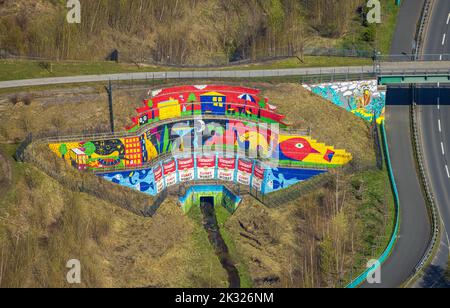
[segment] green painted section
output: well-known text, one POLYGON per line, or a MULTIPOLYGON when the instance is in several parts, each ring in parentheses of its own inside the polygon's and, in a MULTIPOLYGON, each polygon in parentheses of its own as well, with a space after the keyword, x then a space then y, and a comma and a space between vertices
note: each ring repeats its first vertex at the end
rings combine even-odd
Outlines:
POLYGON ((214 204, 222 206, 232 215, 237 209, 241 201, 240 197, 235 195, 230 191, 226 188, 222 186, 205 186, 201 185, 189 188, 185 196, 179 199, 180 204, 183 211, 186 215, 195 205, 199 207, 201 202, 201 198, 206 197, 210 197, 214 198, 214 204))
POLYGON ((378 85, 403 84, 426 84, 431 83, 435 84, 440 83, 450 83, 450 74, 445 75, 418 75, 410 76, 406 75, 402 76, 382 76, 378 78, 378 85))

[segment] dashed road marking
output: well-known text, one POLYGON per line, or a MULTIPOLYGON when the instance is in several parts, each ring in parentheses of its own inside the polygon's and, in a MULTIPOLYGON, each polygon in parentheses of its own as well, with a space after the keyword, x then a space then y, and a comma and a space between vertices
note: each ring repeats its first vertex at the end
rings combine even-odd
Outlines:
POLYGON ((441 125, 441 121, 439 118, 438 122, 439 132, 441 133, 442 132, 441 125))
POLYGON ((450 22, 450 13, 449 13, 446 24, 448 25, 450 22))
POLYGON ((444 144, 442 141, 441 144, 442 155, 445 155, 444 144))
POLYGON ((446 33, 444 33, 442 41, 442 45, 445 45, 446 37, 446 33))
POLYGON ((445 166, 448 178, 450 178, 450 174, 449 169, 447 164, 446 166, 445 166))

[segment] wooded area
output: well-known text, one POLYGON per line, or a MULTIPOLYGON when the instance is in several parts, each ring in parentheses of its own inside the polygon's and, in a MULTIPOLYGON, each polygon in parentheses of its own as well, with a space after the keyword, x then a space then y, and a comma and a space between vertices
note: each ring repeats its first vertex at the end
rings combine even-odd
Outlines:
POLYGON ((103 0, 95 1, 81 0, 81 24, 67 24, 66 19, 67 10, 64 1, 51 0, 23 1, 4 0, 0 6, 0 52, 12 54, 57 59, 68 59, 81 60, 88 59, 105 60, 114 49, 118 49, 123 60, 177 64, 219 64, 244 59, 301 54, 305 46, 315 46, 337 47, 338 41, 351 32, 354 24, 362 26, 365 0, 150 0, 103 0))

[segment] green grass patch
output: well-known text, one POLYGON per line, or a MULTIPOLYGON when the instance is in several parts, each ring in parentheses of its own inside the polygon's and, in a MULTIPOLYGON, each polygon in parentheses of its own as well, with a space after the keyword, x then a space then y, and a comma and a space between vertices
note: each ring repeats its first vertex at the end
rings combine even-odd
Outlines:
MULTIPOLYGON (((389 176, 386 169, 382 171, 369 171, 354 175, 352 183, 355 189, 361 187, 362 204, 357 210, 358 221, 361 221, 362 248, 356 257, 353 269, 353 276, 357 273, 362 272, 366 269, 366 264, 369 259, 378 259, 384 252, 390 240, 395 227, 395 206, 394 197, 390 185, 389 176)), ((350 280, 356 277, 348 277, 350 280)))
POLYGON ((236 245, 231 234, 226 230, 225 225, 226 221, 232 216, 225 208, 221 206, 216 206, 216 215, 221 234, 228 248, 231 258, 236 262, 236 266, 239 272, 240 280, 241 284, 241 288, 252 288, 253 284, 249 269, 246 263, 245 263, 237 250, 236 245))
POLYGON ((86 75, 127 73, 148 72, 206 70, 261 70, 278 69, 301 68, 316 67, 339 66, 354 66, 369 65, 372 63, 370 59, 360 58, 354 58, 311 56, 307 56, 301 61, 296 58, 290 58, 279 60, 244 65, 204 68, 184 68, 157 66, 127 64, 111 62, 49 62, 25 60, 0 60, 0 81, 29 79, 86 75))
MULTIPOLYGON (((220 206, 216 206, 215 209, 216 216, 220 232, 228 248, 231 257, 234 262, 238 262, 236 264, 237 270, 238 268, 242 288, 252 288, 252 281, 249 270, 246 264, 242 260, 237 251, 235 243, 230 233, 226 231, 225 225, 226 221, 232 216, 224 207, 220 206)), ((196 206, 193 206, 187 215, 191 219, 198 225, 201 226, 201 229, 194 233, 195 240, 199 245, 199 249, 211 250, 213 248, 209 242, 207 233, 203 229, 203 216, 200 207, 196 206)))
POLYGON ((381 15, 381 24, 370 24, 365 21, 362 16, 358 17, 353 20, 352 31, 343 38, 341 45, 344 49, 351 49, 371 51, 376 50, 385 55, 389 55, 392 41, 396 27, 397 18, 400 8, 396 5, 394 0, 386 0, 381 3, 382 10, 381 15))

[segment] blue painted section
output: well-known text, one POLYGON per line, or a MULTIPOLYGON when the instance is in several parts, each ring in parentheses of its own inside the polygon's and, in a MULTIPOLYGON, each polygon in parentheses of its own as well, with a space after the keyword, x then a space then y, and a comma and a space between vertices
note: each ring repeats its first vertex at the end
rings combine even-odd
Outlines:
MULTIPOLYGON (((310 179, 327 171, 326 170, 304 169, 276 168, 265 168, 263 183, 261 189, 262 194, 266 194, 284 189, 296 184, 310 179)), ((158 194, 157 184, 155 180, 155 168, 144 169, 144 170, 103 173, 98 175, 111 182, 154 196, 158 194)), ((216 154, 216 160, 213 180, 218 180, 218 158, 216 154)), ((194 158, 194 169, 195 179, 199 181, 197 164, 197 160, 194 158)), ((180 176, 178 168, 178 158, 175 158, 177 173, 176 171, 177 184, 180 184, 180 176)), ((238 162, 239 156, 236 160, 234 182, 236 184, 238 176, 238 162)), ((253 171, 250 180, 250 186, 251 188, 254 180, 254 174, 256 161, 253 161, 253 171)), ((162 176, 162 184, 159 193, 167 187, 166 181, 166 177, 162 176)), ((162 164, 157 165, 162 168, 162 164)), ((186 158, 182 156, 179 158, 186 158)))
POLYGON ((368 121, 373 121, 374 115, 377 120, 384 117, 384 112, 386 101, 386 93, 377 89, 377 80, 368 80, 366 81, 342 82, 329 83, 310 85, 305 85, 305 88, 318 95, 328 100, 334 104, 368 121))
POLYGON ((280 190, 285 189, 300 182, 305 181, 311 178, 326 172, 325 170, 301 169, 275 168, 266 170, 263 192, 266 194, 280 190))
POLYGON ((113 173, 99 174, 103 178, 114 183, 154 196, 156 195, 156 191, 154 175, 152 169, 148 169, 144 170, 134 171, 129 171, 113 173))

